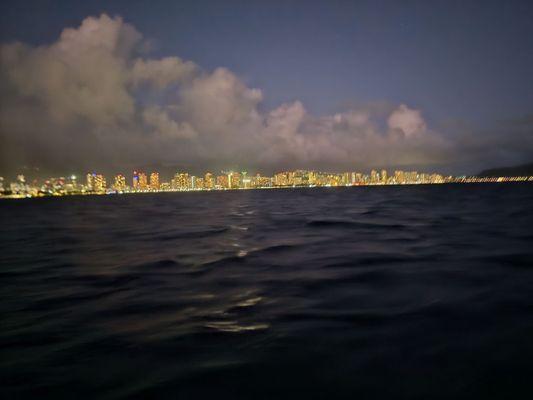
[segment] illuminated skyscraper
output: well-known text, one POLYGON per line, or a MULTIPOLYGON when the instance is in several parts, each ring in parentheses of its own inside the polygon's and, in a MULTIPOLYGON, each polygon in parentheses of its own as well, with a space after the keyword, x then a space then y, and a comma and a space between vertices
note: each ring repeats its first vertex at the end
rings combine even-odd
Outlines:
POLYGON ((152 172, 150 176, 150 188, 153 190, 159 190, 160 188, 159 175, 160 174, 156 172, 152 172))
POLYGON ((120 174, 119 174, 115 176, 114 181, 113 189, 117 191, 124 191, 126 188, 126 179, 124 175, 120 174))
POLYGON ((374 184, 379 182, 379 174, 376 170, 372 170, 371 173, 370 177, 371 183, 373 183, 374 184))
POLYGON ((229 187, 228 182, 228 176, 226 175, 219 175, 221 176, 217 176, 217 179, 216 184, 219 189, 225 189, 229 187))
POLYGON ((251 185, 253 187, 257 188, 261 188, 272 187, 272 178, 270 177, 263 177, 259 174, 256 175, 256 176, 252 178, 251 185))
POLYGON ((195 189, 202 190, 206 189, 205 188, 205 183, 204 178, 198 177, 195 180, 195 189))
POLYGON ((397 184, 404 184, 405 182, 405 176, 404 171, 398 170, 396 170, 394 174, 394 178, 397 184))
POLYGON ((317 173, 313 171, 309 171, 308 174, 308 184, 311 185, 316 185, 317 181, 317 173))
POLYGON ((209 172, 208 171, 205 175, 204 180, 204 185, 205 189, 213 189, 215 184, 213 175, 209 172))
POLYGON ((251 182, 250 184, 252 188, 257 188, 261 186, 260 183, 261 177, 259 173, 257 174, 251 178, 251 182))
POLYGON ((66 193, 74 193, 79 191, 78 182, 77 183, 77 178, 75 175, 71 175, 70 177, 66 179, 64 188, 66 193))
POLYGON ((295 175, 296 173, 292 171, 291 171, 287 173, 288 181, 288 185, 290 186, 294 186, 295 184, 295 175))
POLYGON ((243 171, 242 174, 241 187, 245 189, 247 189, 251 188, 251 179, 252 178, 248 177, 247 172, 243 171))
POLYGON ((138 177, 138 188, 141 190, 146 190, 148 187, 148 180, 147 175, 143 172, 139 172, 138 177))
POLYGON ((99 193, 105 192, 106 188, 106 180, 104 176, 100 174, 97 174, 93 173, 92 176, 92 191, 99 193))
POLYGON ((138 190, 139 188, 139 173, 137 171, 133 171, 133 175, 132 186, 134 190, 138 190))
POLYGON ((286 172, 283 172, 275 174, 274 179, 274 185, 277 186, 288 186, 289 184, 289 174, 286 172))
POLYGON ((387 182, 388 175, 386 170, 384 169, 382 170, 381 171, 381 182, 384 184, 388 183, 387 182))
POLYGON ((95 174, 88 173, 86 176, 86 182, 87 190, 92 191, 93 189, 93 175, 95 174))
POLYGON ((95 187, 96 191, 100 192, 104 192, 105 191, 107 186, 106 184, 106 180, 104 176, 99 174, 99 175, 96 176, 95 185, 95 187))
POLYGON ((106 180, 104 176, 100 174, 92 173, 86 175, 87 183, 87 188, 89 191, 96 192, 105 192, 106 188, 106 180))
POLYGON ((342 175, 336 174, 328 174, 327 177, 326 184, 329 186, 337 186, 341 185, 342 179, 342 175))
POLYGON ((228 178, 228 187, 234 189, 240 188, 241 186, 242 177, 240 173, 238 172, 231 172, 227 174, 228 178))
POLYGON ((190 189, 191 185, 191 181, 188 173, 176 173, 173 179, 172 180, 172 187, 173 189, 182 190, 186 190, 190 189))
POLYGON ((342 184, 345 185, 350 185, 352 184, 351 179, 351 173, 349 172, 344 172, 342 176, 342 184))
POLYGON ((296 171, 289 173, 289 185, 296 186, 298 186, 307 185, 309 180, 308 172, 305 170, 296 170, 296 171))

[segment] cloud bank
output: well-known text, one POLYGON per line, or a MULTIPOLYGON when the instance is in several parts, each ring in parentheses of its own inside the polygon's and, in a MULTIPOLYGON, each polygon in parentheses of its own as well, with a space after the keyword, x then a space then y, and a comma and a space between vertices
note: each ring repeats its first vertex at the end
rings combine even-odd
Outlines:
POLYGON ((200 170, 225 166, 272 170, 295 167, 345 169, 411 165, 435 165, 450 161, 457 149, 456 144, 428 128, 421 111, 403 104, 381 107, 359 106, 329 116, 313 116, 300 101, 283 104, 273 110, 261 111, 263 91, 248 86, 232 72, 224 68, 206 71, 194 63, 174 56, 155 59, 146 57, 146 41, 141 33, 120 18, 104 14, 99 17, 88 17, 76 28, 66 28, 54 44, 36 47, 20 43, 3 44, 0 49, 0 171, 12 172, 24 164, 54 171, 107 169, 125 169, 139 164, 186 165, 200 170))

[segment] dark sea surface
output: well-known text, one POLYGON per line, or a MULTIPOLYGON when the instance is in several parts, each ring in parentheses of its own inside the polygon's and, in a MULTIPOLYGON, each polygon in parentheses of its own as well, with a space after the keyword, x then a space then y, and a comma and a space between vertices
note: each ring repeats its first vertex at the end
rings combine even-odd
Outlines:
POLYGON ((504 184, 366 187, 150 194, 48 198, 0 202, 0 370, 1 398, 99 398, 260 399, 305 398, 336 399, 533 398, 533 184, 504 184))

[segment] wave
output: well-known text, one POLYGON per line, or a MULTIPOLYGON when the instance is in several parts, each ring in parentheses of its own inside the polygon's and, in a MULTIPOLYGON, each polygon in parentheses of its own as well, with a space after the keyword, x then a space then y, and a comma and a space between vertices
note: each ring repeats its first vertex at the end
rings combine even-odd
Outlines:
POLYGON ((325 228, 352 228, 356 229, 360 228, 367 229, 404 229, 408 226, 401 224, 394 224, 371 222, 363 222, 350 220, 332 219, 319 219, 315 220, 307 221, 306 225, 310 227, 325 228))

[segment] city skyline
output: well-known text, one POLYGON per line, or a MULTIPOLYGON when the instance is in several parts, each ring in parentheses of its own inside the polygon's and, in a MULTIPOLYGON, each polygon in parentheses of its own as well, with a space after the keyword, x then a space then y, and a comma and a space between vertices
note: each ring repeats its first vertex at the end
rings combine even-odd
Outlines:
POLYGON ((109 176, 96 172, 89 172, 83 176, 51 177, 43 180, 33 179, 27 180, 23 174, 18 174, 16 180, 9 182, 0 176, 0 198, 18 198, 90 194, 114 194, 167 192, 258 189, 299 188, 401 185, 419 185, 479 183, 533 182, 533 175, 515 176, 454 176, 431 172, 395 170, 390 172, 386 169, 377 170, 373 169, 368 173, 355 171, 341 172, 327 172, 300 169, 291 171, 281 171, 269 176, 258 172, 250 174, 246 171, 237 171, 229 170, 212 173, 208 171, 203 174, 195 175, 185 171, 178 171, 165 181, 157 171, 145 172, 141 170, 133 170, 130 176, 120 173, 109 176))

